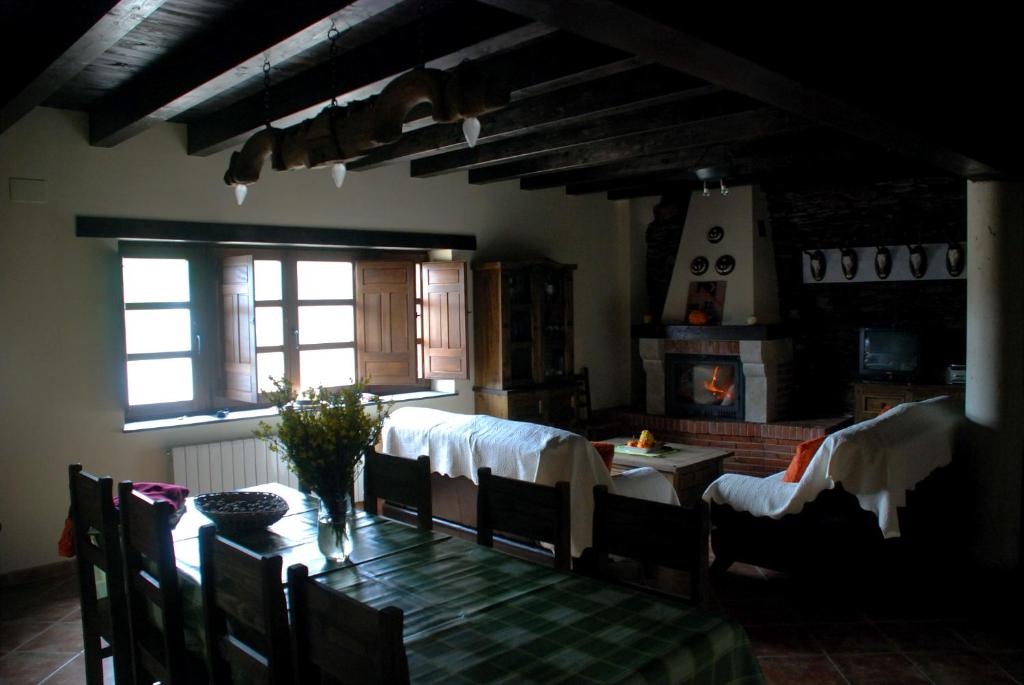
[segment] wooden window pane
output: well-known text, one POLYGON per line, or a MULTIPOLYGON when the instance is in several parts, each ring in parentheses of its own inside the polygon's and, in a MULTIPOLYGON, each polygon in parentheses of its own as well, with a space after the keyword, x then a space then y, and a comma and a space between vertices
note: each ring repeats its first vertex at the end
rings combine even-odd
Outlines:
POLYGON ((296 265, 297 273, 297 299, 304 300, 353 299, 353 267, 351 262, 307 261, 298 261, 296 265))
POLYGON ((151 360, 127 361, 128 401, 132 406, 183 401, 191 401, 193 397, 192 372, 192 361, 189 357, 151 360))
POLYGON ((122 258, 124 303, 186 302, 190 301, 189 280, 189 267, 188 260, 184 259, 122 258))
POLYGON ((359 351, 358 372, 359 379, 371 385, 411 385, 416 382, 417 374, 414 297, 415 293, 414 264, 398 262, 358 262, 356 269, 356 339, 359 351))
POLYGON ((256 341, 258 347, 274 347, 283 345, 283 308, 276 306, 257 306, 255 313, 256 341))
POLYGON ((351 348, 339 348, 341 349, 307 350, 300 351, 300 387, 303 389, 311 387, 315 388, 321 385, 328 387, 333 387, 349 385, 355 382, 355 350, 351 348))
POLYGON ((254 260, 255 280, 255 301, 282 301, 282 263, 278 260, 254 260))
POLYGON ((126 353, 130 354, 163 352, 189 352, 191 348, 191 322, 189 309, 159 309, 155 310, 125 310, 126 353))
POLYGON ((299 345, 350 342, 354 342, 354 308, 350 305, 327 305, 323 306, 298 306, 299 334, 299 345))

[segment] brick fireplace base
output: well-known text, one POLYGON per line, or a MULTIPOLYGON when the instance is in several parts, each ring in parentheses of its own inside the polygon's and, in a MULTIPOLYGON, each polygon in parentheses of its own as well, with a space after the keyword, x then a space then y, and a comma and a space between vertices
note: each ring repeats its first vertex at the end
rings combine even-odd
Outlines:
POLYGON ((635 435, 645 428, 653 432, 657 439, 733 450, 736 455, 724 461, 725 471, 756 476, 766 476, 786 469, 798 444, 806 440, 833 432, 852 423, 849 417, 786 421, 769 423, 673 418, 620 409, 614 416, 622 431, 635 435))

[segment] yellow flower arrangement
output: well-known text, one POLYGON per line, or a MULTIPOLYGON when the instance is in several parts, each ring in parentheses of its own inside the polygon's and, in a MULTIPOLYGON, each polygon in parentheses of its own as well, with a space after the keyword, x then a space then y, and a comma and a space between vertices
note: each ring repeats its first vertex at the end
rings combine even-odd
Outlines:
POLYGON ((364 403, 364 385, 359 383, 333 391, 323 387, 307 389, 298 395, 287 380, 270 378, 276 389, 268 394, 270 401, 278 408, 280 419, 276 427, 261 421, 255 435, 268 443, 270 450, 281 454, 300 482, 329 503, 338 501, 351 490, 364 451, 376 443, 390 407, 376 396, 368 403, 364 403))

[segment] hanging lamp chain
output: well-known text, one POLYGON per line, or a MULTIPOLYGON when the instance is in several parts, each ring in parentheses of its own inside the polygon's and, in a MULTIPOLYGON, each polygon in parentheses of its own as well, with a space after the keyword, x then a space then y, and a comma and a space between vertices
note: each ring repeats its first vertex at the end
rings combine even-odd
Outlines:
POLYGON ((262 69, 263 73, 263 85, 265 124, 268 129, 271 128, 271 103, 270 99, 271 79, 271 64, 269 60, 269 53, 265 53, 262 69))
POLYGON ((338 70, 337 66, 338 56, 337 40, 340 34, 333 17, 331 17, 331 25, 328 32, 331 88, 331 107, 338 107, 337 95, 338 89, 338 70))

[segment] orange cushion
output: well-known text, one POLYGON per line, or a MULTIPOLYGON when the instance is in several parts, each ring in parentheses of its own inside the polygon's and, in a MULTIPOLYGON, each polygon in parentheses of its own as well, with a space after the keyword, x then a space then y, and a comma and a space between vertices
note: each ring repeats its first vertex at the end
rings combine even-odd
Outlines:
POLYGON ((799 444, 796 449, 795 454, 788 467, 783 478, 783 482, 796 483, 800 481, 810 462, 821 445, 828 436, 822 436, 805 441, 799 444))
POLYGON ((607 469, 611 472, 614 456, 614 444, 605 442, 592 442, 592 444, 598 452, 602 459, 607 469))

